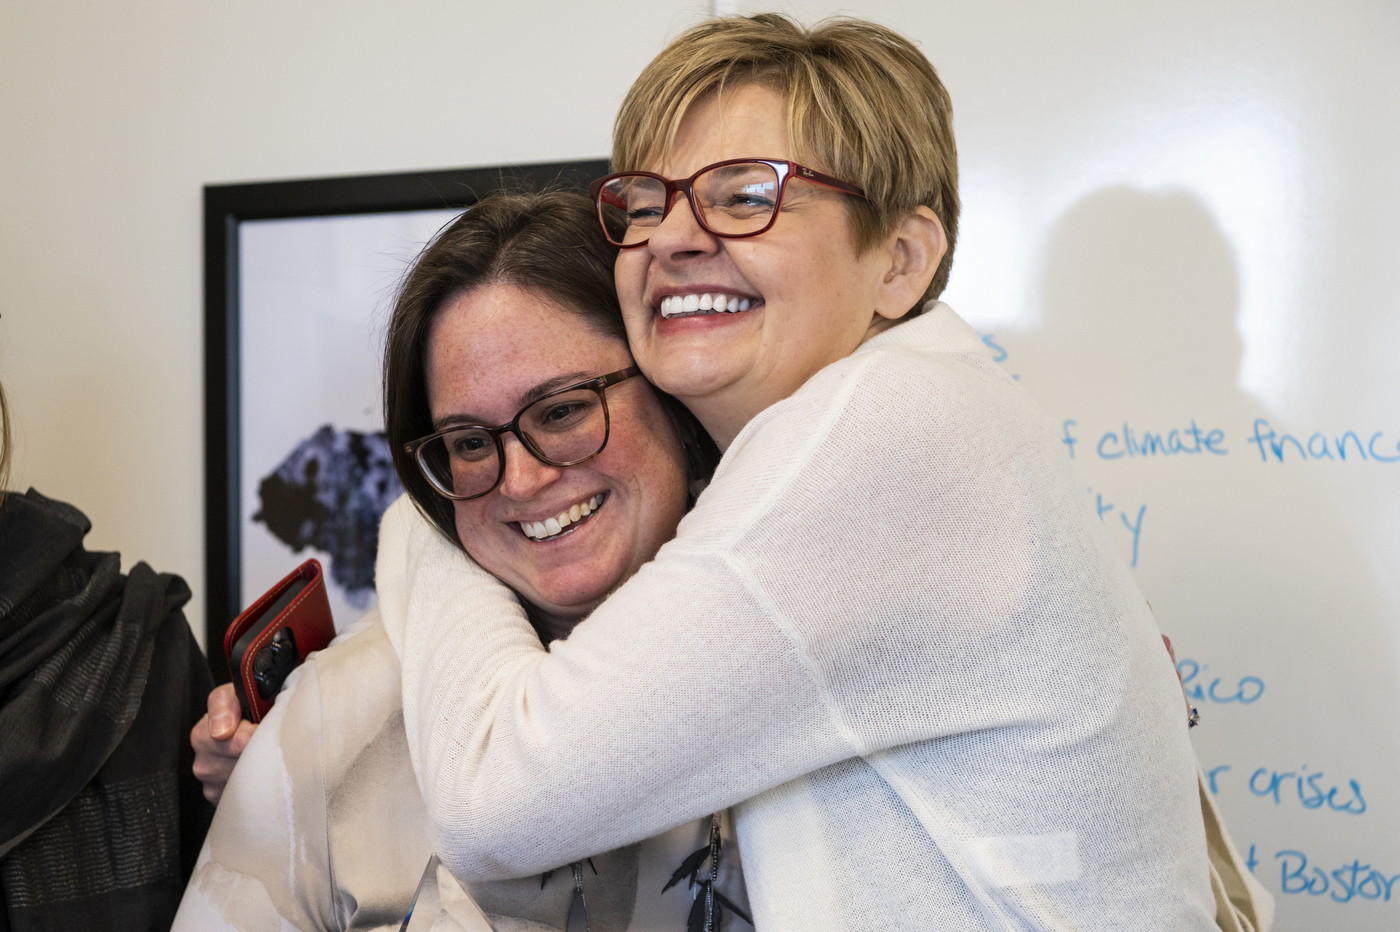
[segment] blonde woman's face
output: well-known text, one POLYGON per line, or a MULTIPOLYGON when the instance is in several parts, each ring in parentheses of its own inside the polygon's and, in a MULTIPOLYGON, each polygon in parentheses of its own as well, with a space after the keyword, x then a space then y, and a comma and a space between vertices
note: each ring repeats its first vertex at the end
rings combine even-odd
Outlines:
MULTIPOLYGON (((619 252, 615 275, 633 354, 650 381, 686 402, 723 448, 756 413, 793 392, 822 367, 851 353, 868 334, 874 315, 874 295, 883 273, 878 249, 857 255, 840 193, 793 178, 772 229, 747 239, 720 239, 703 231, 682 196, 645 246, 619 252), (663 319, 659 310, 663 297, 726 295, 726 306, 747 299, 748 310, 663 319)), ((707 165, 731 158, 796 159, 787 129, 786 100, 779 92, 759 85, 744 85, 697 101, 682 122, 672 151, 658 163, 642 167, 669 178, 685 178, 707 165)))

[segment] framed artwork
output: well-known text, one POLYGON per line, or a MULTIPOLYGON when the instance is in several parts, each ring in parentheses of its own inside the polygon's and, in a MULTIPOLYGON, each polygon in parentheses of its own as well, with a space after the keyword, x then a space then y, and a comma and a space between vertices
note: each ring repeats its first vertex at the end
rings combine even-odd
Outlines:
POLYGON ((383 339, 398 282, 423 245, 440 229, 485 194, 502 187, 583 186, 609 169, 605 160, 204 187, 207 652, 217 682, 229 680, 221 648, 224 631, 240 610, 311 555, 324 564, 336 627, 343 628, 374 605, 374 564, 380 515, 401 492, 384 435, 380 385, 383 339))

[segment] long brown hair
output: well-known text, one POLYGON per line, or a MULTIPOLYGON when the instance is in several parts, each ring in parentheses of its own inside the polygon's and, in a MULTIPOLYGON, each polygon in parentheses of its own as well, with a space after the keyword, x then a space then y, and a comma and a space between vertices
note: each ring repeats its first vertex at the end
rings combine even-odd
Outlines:
MULTIPOLYGON (((534 193, 497 193, 483 199, 442 230, 424 249, 400 286, 386 340, 383 384, 386 431, 397 474, 417 507, 459 548, 453 504, 435 491, 403 448, 408 442, 433 432, 426 380, 426 352, 431 327, 439 312, 460 295, 488 284, 507 283, 538 292, 579 317, 597 333, 626 342, 626 334, 613 280, 614 249, 605 242, 591 199, 580 193, 559 190, 534 193)), ((719 449, 689 411, 671 396, 656 392, 683 448, 690 482, 708 479, 719 459, 719 449)))

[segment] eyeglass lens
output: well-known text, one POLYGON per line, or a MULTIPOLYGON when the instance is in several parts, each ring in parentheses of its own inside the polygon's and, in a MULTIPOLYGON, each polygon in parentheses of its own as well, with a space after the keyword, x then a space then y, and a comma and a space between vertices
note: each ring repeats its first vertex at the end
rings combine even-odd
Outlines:
MULTIPOLYGON (((567 466, 589 458, 601 450, 607 438, 607 421, 600 395, 592 389, 578 389, 547 396, 520 413, 519 429, 535 448, 530 452, 550 466, 567 466)), ((420 448, 418 456, 428 476, 440 490, 462 498, 483 494, 493 488, 501 474, 500 452, 491 431, 477 427, 464 427, 433 438, 420 448)))
MULTIPOLYGON (((746 162, 715 167, 696 177, 693 184, 694 202, 701 225, 711 232, 723 236, 751 234, 764 229, 771 221, 778 202, 780 181, 777 170, 763 162, 746 162)), ((637 175, 628 175, 610 180, 600 191, 599 202, 605 227, 615 242, 624 245, 645 241, 666 215, 666 186, 658 179, 637 175)))

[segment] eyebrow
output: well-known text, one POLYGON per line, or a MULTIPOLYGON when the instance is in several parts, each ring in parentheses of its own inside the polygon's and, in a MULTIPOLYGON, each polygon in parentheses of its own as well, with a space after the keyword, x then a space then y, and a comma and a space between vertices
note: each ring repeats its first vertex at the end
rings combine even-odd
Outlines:
MULTIPOLYGON (((597 377, 582 370, 559 375, 534 386, 517 398, 517 411, 521 410, 543 397, 555 391, 597 377)), ((454 426, 499 426, 487 424, 481 417, 469 413, 447 415, 433 420, 434 433, 454 426)))

